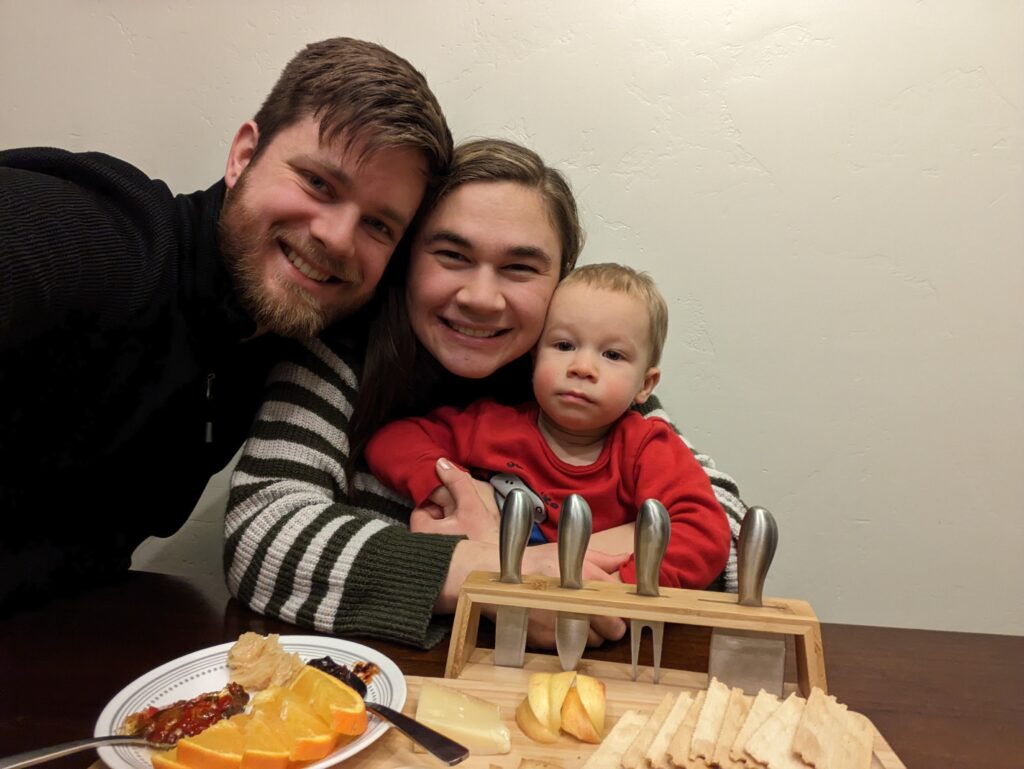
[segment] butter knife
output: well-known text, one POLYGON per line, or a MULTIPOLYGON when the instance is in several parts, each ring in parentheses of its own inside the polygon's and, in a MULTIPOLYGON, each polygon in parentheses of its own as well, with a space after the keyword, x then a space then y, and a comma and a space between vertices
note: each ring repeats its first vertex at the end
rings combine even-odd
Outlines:
MULTIPOLYGON (((558 529, 558 552, 561 587, 565 589, 582 589, 582 565, 592 530, 592 518, 590 508, 582 496, 573 493, 563 502, 558 529)), ((559 611, 556 618, 556 647, 563 671, 574 670, 583 654, 589 635, 589 614, 559 611)))
MULTIPOLYGON (((529 497, 523 490, 515 489, 508 494, 503 505, 499 535, 500 582, 510 584, 522 584, 521 568, 523 556, 532 525, 532 507, 529 497)), ((525 647, 528 624, 528 608, 524 606, 498 606, 495 618, 495 664, 503 666, 523 667, 525 647)))
MULTIPOLYGON (((658 500, 650 499, 644 502, 638 514, 634 535, 634 552, 636 571, 636 593, 640 596, 658 596, 660 567, 665 554, 671 529, 668 511, 658 500)), ((660 663, 664 626, 664 621, 650 621, 630 619, 630 627, 632 662, 632 678, 636 681, 640 641, 643 628, 649 627, 652 635, 653 647, 654 682, 660 682, 660 663)))

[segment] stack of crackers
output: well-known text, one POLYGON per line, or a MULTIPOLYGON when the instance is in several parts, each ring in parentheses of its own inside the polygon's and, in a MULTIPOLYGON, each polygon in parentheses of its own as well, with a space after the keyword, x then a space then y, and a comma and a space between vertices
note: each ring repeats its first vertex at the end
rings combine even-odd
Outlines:
POLYGON ((874 728, 866 717, 851 711, 816 687, 806 700, 794 694, 782 701, 763 690, 754 698, 713 678, 707 691, 668 693, 652 714, 628 709, 584 764, 583 769, 743 769, 807 769, 871 769, 874 728))

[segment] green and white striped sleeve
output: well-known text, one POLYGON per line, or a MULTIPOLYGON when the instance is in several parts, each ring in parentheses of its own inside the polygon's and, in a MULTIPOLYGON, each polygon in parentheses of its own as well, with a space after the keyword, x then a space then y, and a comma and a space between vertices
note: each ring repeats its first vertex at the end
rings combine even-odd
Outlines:
POLYGON ((225 523, 225 565, 229 589, 239 601, 253 610, 291 623, 341 635, 366 635, 428 647, 441 640, 447 627, 433 618, 433 605, 445 579, 458 537, 411 533, 408 528, 411 502, 388 490, 367 472, 356 472, 350 489, 344 472, 349 446, 347 428, 359 382, 349 351, 334 351, 319 340, 303 346, 291 359, 278 365, 270 376, 264 402, 234 472, 225 523))

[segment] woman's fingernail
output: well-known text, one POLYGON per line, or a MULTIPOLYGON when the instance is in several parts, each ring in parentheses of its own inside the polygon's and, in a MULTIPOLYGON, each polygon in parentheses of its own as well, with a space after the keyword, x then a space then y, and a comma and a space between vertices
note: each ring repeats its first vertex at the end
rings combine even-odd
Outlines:
POLYGON ((448 470, 452 469, 452 465, 450 464, 448 460, 442 457, 437 460, 437 464, 440 469, 444 470, 448 470))

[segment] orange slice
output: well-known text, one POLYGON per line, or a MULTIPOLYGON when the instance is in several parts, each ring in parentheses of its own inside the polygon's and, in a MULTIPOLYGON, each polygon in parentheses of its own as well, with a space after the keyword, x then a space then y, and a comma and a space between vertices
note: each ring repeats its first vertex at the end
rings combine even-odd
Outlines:
POLYGON ((189 769, 177 760, 176 749, 173 748, 167 751, 154 753, 151 760, 154 769, 189 769))
POLYGON ((264 711, 256 711, 250 714, 241 714, 230 719, 237 723, 243 731, 245 748, 241 759, 241 769, 287 769, 291 750, 284 737, 278 733, 277 725, 272 722, 264 711))
POLYGON ((299 674, 289 685, 289 689, 308 701, 316 713, 330 725, 334 732, 347 736, 361 735, 366 729, 368 721, 364 700, 355 690, 333 676, 309 665, 303 667, 299 674))
MULTIPOLYGON (((293 761, 306 761, 319 760, 333 751, 337 743, 338 737, 323 719, 318 716, 306 699, 288 689, 273 687, 257 694, 253 699, 253 716, 263 711, 268 726, 289 750, 289 758, 293 761)), ((221 769, 212 767, 195 769, 221 769)))
POLYGON ((245 747, 243 731, 231 719, 217 722, 200 733, 180 740, 176 748, 176 761, 192 769, 240 769, 243 751, 245 747))

